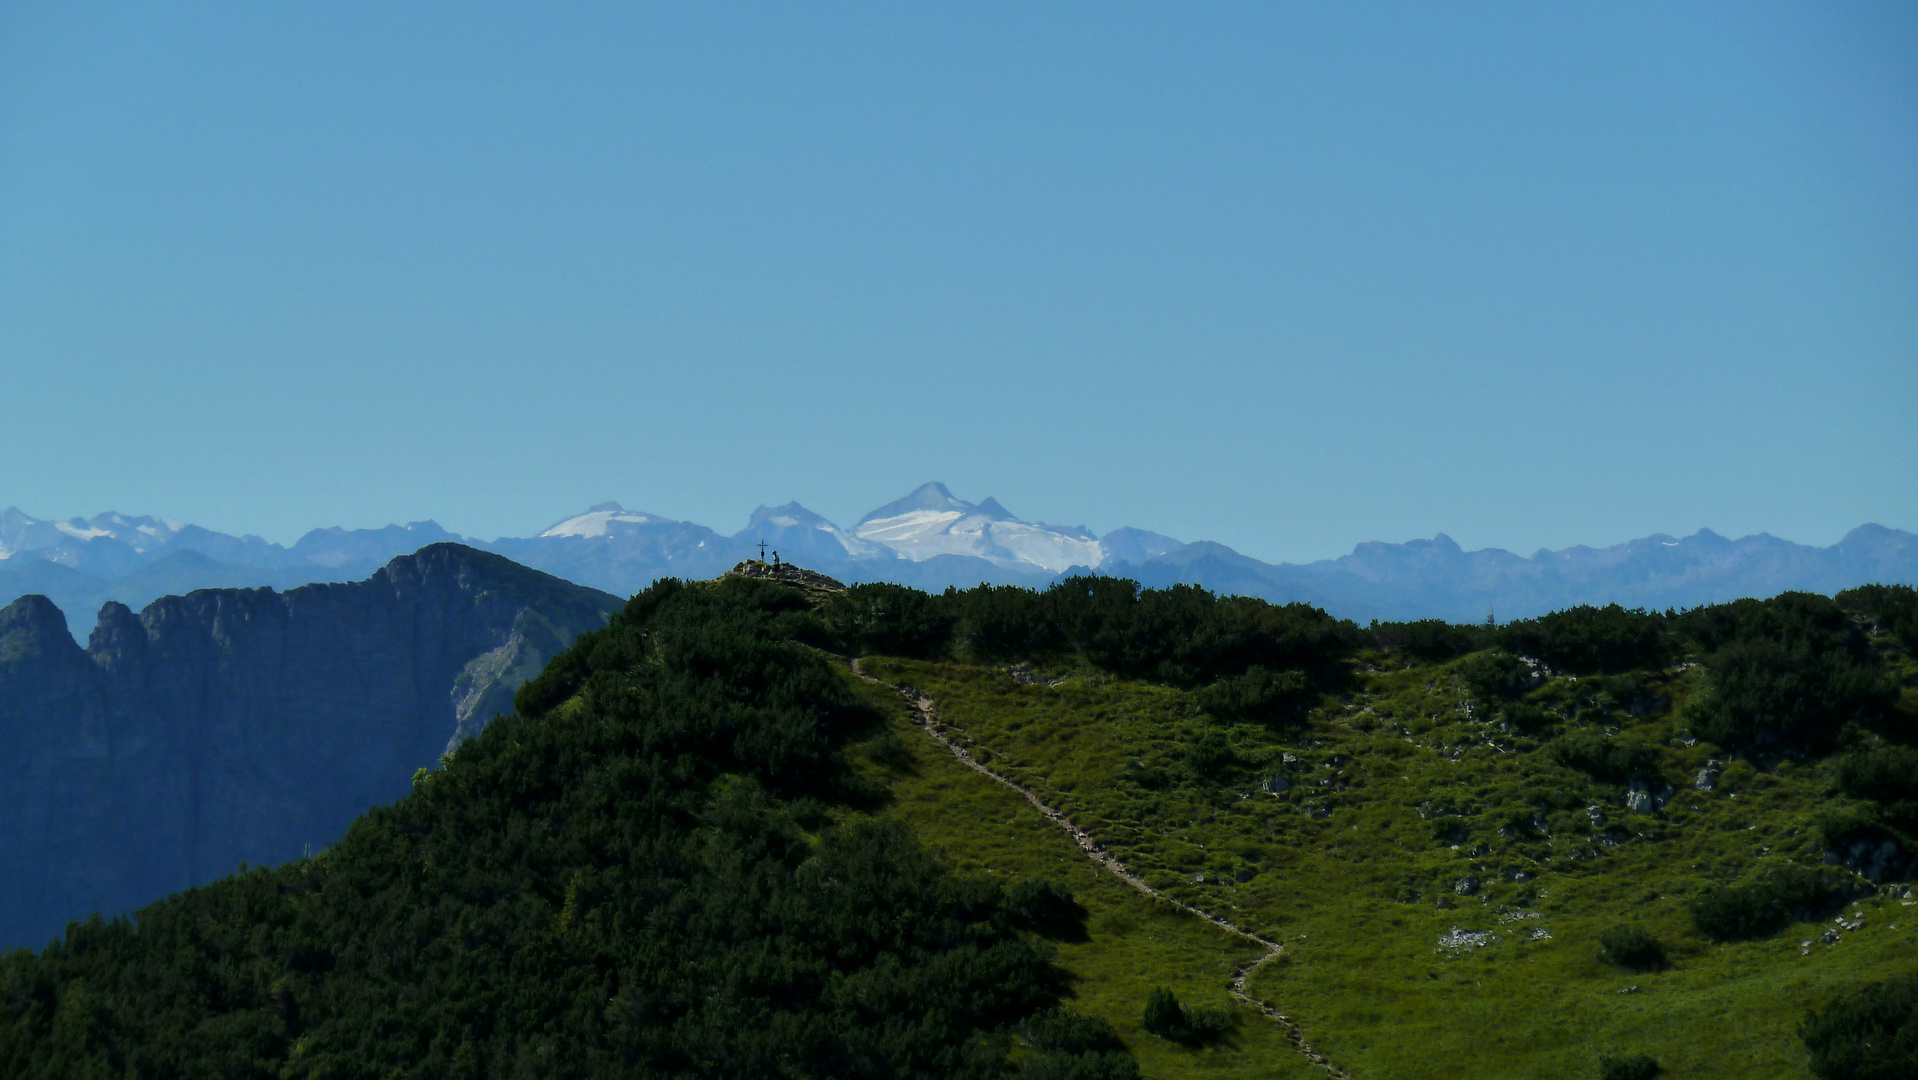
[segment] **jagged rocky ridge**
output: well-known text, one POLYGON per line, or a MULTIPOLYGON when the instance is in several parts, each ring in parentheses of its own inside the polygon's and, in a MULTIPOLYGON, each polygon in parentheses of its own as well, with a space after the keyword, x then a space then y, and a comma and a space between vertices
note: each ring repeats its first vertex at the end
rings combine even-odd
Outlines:
MULTIPOLYGON (((1874 525, 1863 525, 1829 548, 1810 547, 1762 534, 1732 540, 1705 529, 1685 538, 1657 535, 1605 548, 1578 547, 1524 557, 1497 548, 1466 552, 1449 538, 1358 545, 1347 557, 1304 564, 1269 564, 1209 541, 1186 543, 1149 531, 1122 527, 1098 536, 1086 529, 1023 521, 990 497, 977 504, 958 499, 942 484, 930 483, 866 515, 849 531, 796 503, 756 510, 743 530, 729 536, 702 525, 603 503, 530 537, 466 542, 573 581, 628 596, 661 577, 706 579, 759 554, 759 543, 847 582, 891 581, 932 590, 985 583, 1037 586, 1086 570, 1132 577, 1151 587, 1183 583, 1280 602, 1307 601, 1346 618, 1482 620, 1531 616, 1583 603, 1680 608, 1795 589, 1830 593, 1867 582, 1918 583, 1918 535, 1874 525)), ((51 597, 77 622, 111 599, 138 605, 158 596, 212 586, 273 585, 358 578, 386 560, 432 542, 458 539, 430 521, 375 530, 314 530, 290 548, 157 519, 108 514, 62 522, 37 521, 12 510, 0 514, 0 600, 36 591, 51 597)))
POLYGON ((0 946, 43 944, 75 916, 118 913, 231 872, 239 863, 275 864, 332 842, 356 815, 404 795, 414 773, 498 712, 510 712, 512 692, 582 633, 602 626, 621 601, 459 544, 440 543, 396 559, 360 583, 310 585, 282 593, 267 589, 213 589, 159 599, 137 615, 122 604, 106 604, 84 650, 71 638, 61 612, 42 596, 22 597, 0 611, 0 813, 0 946))

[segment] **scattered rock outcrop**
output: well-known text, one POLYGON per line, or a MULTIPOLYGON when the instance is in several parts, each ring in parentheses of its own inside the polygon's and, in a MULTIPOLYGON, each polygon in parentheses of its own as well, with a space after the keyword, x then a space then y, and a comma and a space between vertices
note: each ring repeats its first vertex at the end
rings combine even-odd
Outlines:
POLYGON ((1454 954, 1486 947, 1497 943, 1500 939, 1498 935, 1489 931, 1466 931, 1457 926, 1453 926, 1448 933, 1438 938, 1438 948, 1454 954))
POLYGON ((811 594, 826 594, 843 593, 848 589, 844 584, 824 574, 788 563, 747 560, 739 563, 723 577, 744 577, 775 581, 801 588, 811 594))

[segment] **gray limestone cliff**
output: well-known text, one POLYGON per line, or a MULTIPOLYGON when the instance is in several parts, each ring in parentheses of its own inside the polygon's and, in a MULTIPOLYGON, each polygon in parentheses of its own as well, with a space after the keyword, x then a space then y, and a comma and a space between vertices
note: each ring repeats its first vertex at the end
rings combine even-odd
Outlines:
POLYGON ((511 706, 512 691, 582 633, 603 626, 621 601, 474 549, 447 542, 396 559, 364 581, 290 589, 212 589, 158 599, 138 614, 115 602, 105 605, 85 649, 75 643, 58 608, 41 596, 25 596, 0 611, 0 947, 43 945, 73 919, 121 913, 249 864, 277 864, 333 842, 357 814, 405 795, 413 773, 511 706))

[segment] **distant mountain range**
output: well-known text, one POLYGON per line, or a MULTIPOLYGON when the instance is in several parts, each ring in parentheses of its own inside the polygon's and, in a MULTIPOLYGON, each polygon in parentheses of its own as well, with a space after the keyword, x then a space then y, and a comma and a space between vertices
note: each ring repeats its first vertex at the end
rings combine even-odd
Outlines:
POLYGON ((1606 548, 1577 547, 1524 557, 1499 549, 1465 551, 1444 535, 1400 544, 1365 542, 1342 558, 1305 564, 1267 564, 1210 541, 1188 543, 1132 527, 1097 535, 1084 528, 1021 520, 991 497, 977 504, 958 499, 941 483, 929 483, 843 528, 796 503, 755 510, 744 529, 729 536, 702 525, 602 503, 530 537, 483 541, 455 536, 430 520, 372 530, 315 529, 290 547, 157 518, 105 513, 90 519, 38 520, 12 509, 0 513, 0 602, 35 592, 50 597, 79 628, 108 600, 139 607, 156 598, 208 587, 273 586, 362 579, 391 559, 432 543, 456 540, 587 586, 629 596, 660 576, 705 579, 757 554, 761 540, 782 557, 851 582, 893 581, 929 589, 990 583, 1041 586, 1073 573, 1092 571, 1131 577, 1153 587, 1189 582, 1220 592, 1315 604, 1357 620, 1437 617, 1459 622, 1522 617, 1581 603, 1675 608, 1794 589, 1829 592, 1868 582, 1918 583, 1918 535, 1874 525, 1860 526, 1831 548, 1815 548, 1762 534, 1731 540, 1705 529, 1685 538, 1657 535, 1606 548))

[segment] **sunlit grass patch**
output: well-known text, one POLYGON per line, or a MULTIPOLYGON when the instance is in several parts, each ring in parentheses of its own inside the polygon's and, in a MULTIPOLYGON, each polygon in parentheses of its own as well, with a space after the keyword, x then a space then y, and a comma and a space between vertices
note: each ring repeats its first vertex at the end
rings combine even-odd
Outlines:
POLYGON ((1109 1021, 1130 1047, 1147 1077, 1300 1078, 1325 1075, 1293 1051, 1277 1028, 1234 1003, 1225 989, 1235 970, 1258 955, 1258 948, 1147 898, 1091 863, 1068 838, 1014 793, 962 766, 912 725, 896 695, 874 690, 872 699, 887 711, 893 730, 909 748, 911 761, 889 769, 867 764, 868 775, 883 776, 895 801, 881 812, 898 815, 957 873, 990 875, 1006 881, 1039 876, 1068 887, 1089 912, 1087 942, 1058 945, 1057 962, 1075 977, 1071 1008, 1109 1021), (1209 1046, 1187 1047, 1144 1033, 1140 1023, 1149 993, 1159 987, 1170 987, 1185 1003, 1242 1013, 1241 1024, 1227 1037, 1209 1046))
POLYGON ((1177 690, 1073 671, 1056 687, 964 665, 867 660, 869 670, 930 693, 953 732, 1085 827, 1156 888, 1287 944, 1286 958, 1256 973, 1250 989, 1301 1021, 1310 1040, 1358 1077, 1595 1075, 1601 1053, 1653 1052, 1671 1076, 1810 1076, 1795 1029, 1806 1008, 1858 982, 1918 967, 1918 913, 1882 896, 1860 897, 1865 928, 1825 944, 1822 925, 1799 923, 1759 940, 1715 945, 1695 927, 1689 907, 1707 886, 1750 881, 1767 867, 1820 864, 1816 815, 1833 804, 1831 764, 1785 760, 1759 766, 1683 738, 1674 712, 1695 690, 1693 672, 1651 673, 1603 690, 1604 680, 1552 679, 1528 693, 1528 730, 1471 710, 1450 665, 1382 666, 1359 675, 1348 695, 1324 700, 1297 728, 1217 722, 1177 690), (1602 933, 1629 921, 1664 944, 1671 967, 1633 973, 1600 959, 1602 933), (1574 738, 1643 749, 1615 774, 1552 748, 1574 738), (1701 770, 1714 773, 1711 791, 1696 787, 1701 770), (1623 703, 1657 701, 1636 716, 1623 703))

